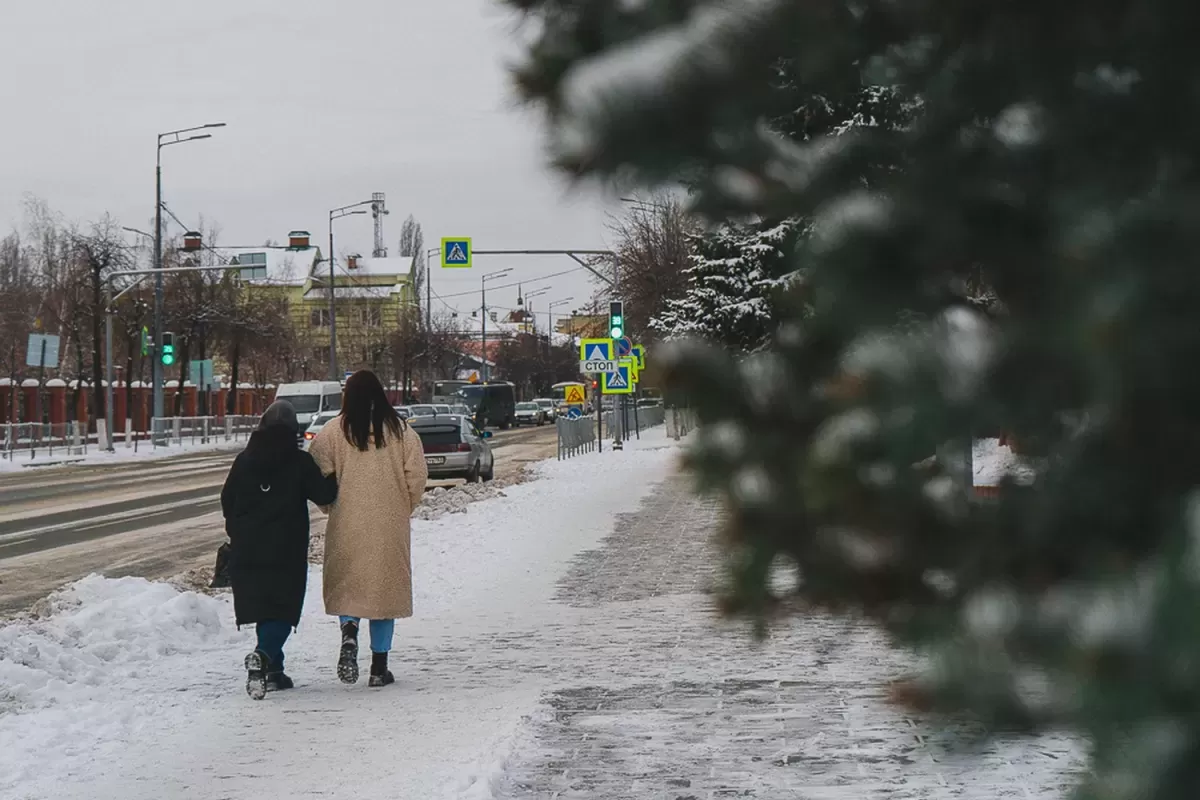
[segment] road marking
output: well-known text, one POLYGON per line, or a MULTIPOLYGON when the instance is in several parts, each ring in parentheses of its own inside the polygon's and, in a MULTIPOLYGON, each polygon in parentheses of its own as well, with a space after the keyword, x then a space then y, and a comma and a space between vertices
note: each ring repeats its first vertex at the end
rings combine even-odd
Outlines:
POLYGON ((62 523, 5 534, 0 534, 0 543, 8 542, 23 537, 29 538, 64 530, 85 530, 117 522, 135 520, 142 517, 159 515, 180 508, 219 501, 220 493, 209 496, 189 499, 161 505, 135 509, 109 514, 94 520, 80 520, 62 523), (87 526, 80 526, 80 522, 88 522, 87 526))

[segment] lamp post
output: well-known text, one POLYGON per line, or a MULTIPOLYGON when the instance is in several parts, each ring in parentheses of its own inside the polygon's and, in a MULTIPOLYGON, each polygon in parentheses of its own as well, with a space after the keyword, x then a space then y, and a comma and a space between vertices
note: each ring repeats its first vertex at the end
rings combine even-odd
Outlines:
POLYGON ((368 200, 333 209, 329 213, 329 224, 328 228, 329 242, 329 284, 328 288, 329 298, 330 333, 330 380, 335 381, 339 379, 338 371, 335 290, 335 271, 336 259, 334 251, 334 241, 333 224, 334 220, 349 216, 369 213, 363 206, 371 205, 374 201, 368 200))
POLYGON ((501 270, 483 274, 481 278, 481 299, 482 303, 481 332, 481 372, 483 381, 487 381, 489 376, 486 341, 487 316, 488 312, 486 301, 486 286, 488 281, 505 276, 511 272, 511 267, 501 270))
MULTIPOLYGON (((550 287, 545 287, 526 294, 523 299, 518 297, 518 305, 525 305, 525 301, 547 294, 550 290, 550 287)), ((536 336, 536 319, 533 313, 531 303, 524 310, 528 313, 533 324, 533 332, 536 336)))
POLYGON ((219 122, 161 133, 157 135, 156 166, 156 202, 153 267, 159 271, 155 277, 154 323, 154 358, 152 362, 153 400, 153 416, 162 418, 164 411, 163 380, 163 366, 160 358, 163 328, 164 283, 162 273, 162 207, 163 209, 161 154, 164 147, 202 139, 212 138, 210 133, 195 133, 209 129, 225 127, 226 123, 219 122))
POLYGON ((574 300, 573 295, 548 304, 548 345, 554 331, 553 326, 553 309, 558 306, 566 304, 574 300))

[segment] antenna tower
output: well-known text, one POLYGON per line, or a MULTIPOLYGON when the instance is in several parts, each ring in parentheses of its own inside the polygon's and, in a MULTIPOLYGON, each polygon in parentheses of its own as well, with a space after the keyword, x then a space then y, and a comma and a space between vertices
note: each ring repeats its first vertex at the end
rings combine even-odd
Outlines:
POLYGON ((387 256, 387 248, 384 243, 383 224, 383 217, 390 213, 386 208, 385 193, 377 192, 372 195, 371 209, 374 222, 374 242, 373 257, 382 258, 387 256))

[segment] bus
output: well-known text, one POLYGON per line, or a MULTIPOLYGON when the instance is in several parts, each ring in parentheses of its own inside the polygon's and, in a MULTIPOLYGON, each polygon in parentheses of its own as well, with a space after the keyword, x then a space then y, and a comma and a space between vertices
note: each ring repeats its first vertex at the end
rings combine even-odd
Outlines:
POLYGON ((488 381, 472 383, 467 382, 459 391, 453 402, 465 404, 471 411, 480 430, 491 425, 506 430, 515 424, 515 386, 509 381, 488 381))
POLYGON ((453 405, 461 402, 460 390, 472 384, 468 381, 464 380, 438 380, 433 382, 429 402, 433 404, 446 404, 453 405))
POLYGON ((566 394, 569 387, 578 387, 583 394, 585 407, 587 406, 591 393, 588 384, 578 381, 568 381, 555 384, 551 387, 551 393, 550 397, 555 401, 556 413, 565 418, 567 411, 566 394))

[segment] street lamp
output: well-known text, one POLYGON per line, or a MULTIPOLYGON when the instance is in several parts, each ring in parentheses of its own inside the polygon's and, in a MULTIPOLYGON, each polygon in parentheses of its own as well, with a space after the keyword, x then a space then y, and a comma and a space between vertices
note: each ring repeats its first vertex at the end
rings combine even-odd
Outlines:
MULTIPOLYGON (((163 326, 164 282, 162 272, 162 207, 163 209, 161 154, 164 147, 212 137, 210 133, 195 133, 199 131, 224 127, 226 123, 220 122, 171 131, 158 134, 156 154, 156 204, 154 242, 154 257, 153 266, 158 272, 155 277, 154 323, 154 340, 156 356, 161 350, 163 326)), ((164 412, 163 369, 160 359, 156 357, 152 363, 153 399, 153 412, 155 417, 161 418, 164 412)))
POLYGON ((548 304, 548 343, 550 343, 552 335, 554 331, 553 320, 553 309, 558 306, 564 305, 574 300, 573 295, 548 304))
MULTIPOLYGON (((550 291, 550 287, 545 287, 526 294, 523 301, 527 301, 546 294, 550 291)), ((536 319, 533 314, 531 303, 526 306, 525 310, 530 316, 533 326, 533 331, 536 336, 536 319)), ((518 305, 525 305, 521 298, 518 298, 518 305)))
POLYGON ((482 308, 481 331, 481 371, 484 381, 488 381, 488 365, 486 340, 486 332, 488 311, 486 301, 486 286, 488 281, 505 276, 512 272, 511 268, 504 269, 483 274, 481 278, 481 294, 482 308))
POLYGON ((361 207, 371 205, 374 201, 368 200, 333 209, 329 213, 329 254, 328 258, 329 266, 329 286, 330 344, 330 380, 338 381, 337 342, 335 294, 335 266, 333 220, 353 215, 367 214, 367 210, 361 207))

